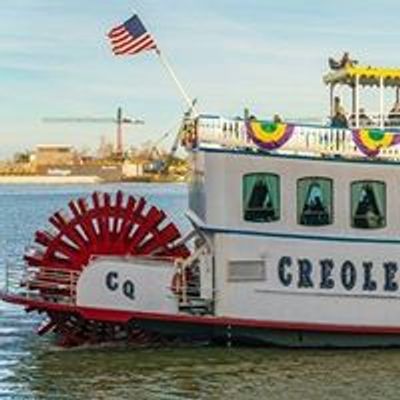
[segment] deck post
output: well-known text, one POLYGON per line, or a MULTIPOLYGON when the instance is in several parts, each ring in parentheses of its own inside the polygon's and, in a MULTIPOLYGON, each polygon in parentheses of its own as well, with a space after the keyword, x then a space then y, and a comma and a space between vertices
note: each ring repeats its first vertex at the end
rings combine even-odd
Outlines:
POLYGON ((331 121, 334 115, 334 84, 332 83, 330 83, 330 115, 331 121))
POLYGON ((356 75, 355 80, 355 105, 356 109, 355 112, 355 122, 356 128, 359 128, 359 77, 360 76, 356 75))
POLYGON ((356 102, 355 87, 355 83, 351 85, 352 95, 352 114, 355 115, 356 113, 356 102))
POLYGON ((383 76, 381 76, 380 79, 380 110, 379 121, 380 129, 383 129, 384 127, 384 83, 383 76))

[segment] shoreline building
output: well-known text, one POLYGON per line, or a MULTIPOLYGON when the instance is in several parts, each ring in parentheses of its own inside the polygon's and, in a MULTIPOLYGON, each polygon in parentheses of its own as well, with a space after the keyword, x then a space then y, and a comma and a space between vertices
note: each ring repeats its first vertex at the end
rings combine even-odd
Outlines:
POLYGON ((48 166, 70 165, 74 165, 78 162, 77 157, 75 150, 72 145, 54 144, 40 144, 37 145, 34 153, 33 160, 32 160, 37 168, 48 166))

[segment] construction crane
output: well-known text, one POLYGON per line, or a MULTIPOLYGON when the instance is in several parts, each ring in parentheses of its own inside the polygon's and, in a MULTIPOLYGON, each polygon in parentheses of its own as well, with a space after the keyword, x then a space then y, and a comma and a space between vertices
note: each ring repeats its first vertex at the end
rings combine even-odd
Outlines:
POLYGON ((121 107, 118 107, 117 110, 116 118, 89 117, 60 117, 44 118, 41 120, 45 123, 112 123, 116 124, 115 153, 117 157, 122 158, 124 153, 123 139, 122 126, 128 124, 136 125, 140 125, 144 124, 144 120, 133 118, 123 116, 121 107))

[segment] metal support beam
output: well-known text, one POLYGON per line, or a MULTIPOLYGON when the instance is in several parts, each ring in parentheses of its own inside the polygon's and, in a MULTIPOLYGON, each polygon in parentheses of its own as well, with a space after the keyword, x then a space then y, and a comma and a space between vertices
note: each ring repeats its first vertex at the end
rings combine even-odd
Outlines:
POLYGON ((356 111, 356 97, 355 92, 356 92, 355 88, 355 84, 352 84, 351 88, 352 94, 352 114, 355 115, 356 111))
POLYGON ((359 77, 360 76, 356 75, 355 80, 355 109, 356 107, 355 114, 355 122, 356 128, 359 128, 359 88, 359 77))
POLYGON ((384 127, 384 81, 382 75, 380 78, 380 97, 379 95, 380 101, 379 108, 380 112, 379 117, 379 125, 382 130, 384 127))

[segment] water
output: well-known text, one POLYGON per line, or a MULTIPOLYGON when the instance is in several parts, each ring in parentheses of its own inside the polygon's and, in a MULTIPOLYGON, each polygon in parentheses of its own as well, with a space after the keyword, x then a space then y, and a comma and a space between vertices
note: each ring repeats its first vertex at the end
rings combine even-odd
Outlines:
MULTIPOLYGON (((18 307, 0 303, 0 399, 215 399, 349 399, 400 399, 400 349, 328 351, 324 350, 293 350, 270 348, 248 348, 200 347, 144 349, 127 348, 123 346, 62 350, 54 346, 50 337, 40 338, 33 333, 41 318, 33 314, 26 314, 18 307)), ((47 218, 53 212, 65 206, 69 199, 88 194, 94 190, 115 191, 122 187, 123 191, 144 195, 168 211, 184 230, 188 228, 184 218, 187 193, 184 185, 128 185, 87 186, 0 186, 0 260, 19 261, 26 246, 30 243, 35 231, 44 225, 47 218)))

